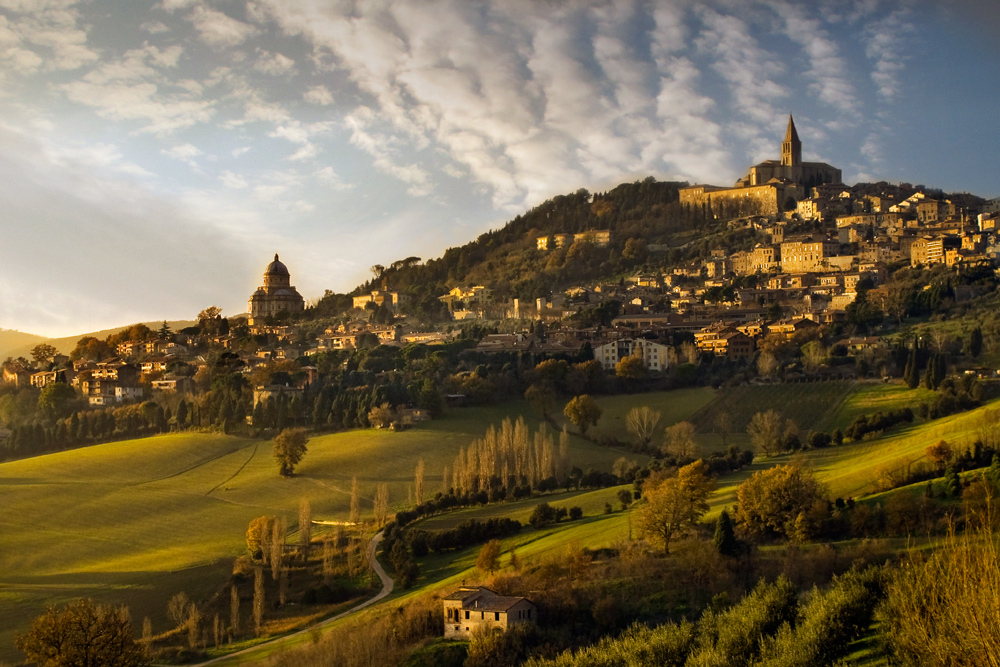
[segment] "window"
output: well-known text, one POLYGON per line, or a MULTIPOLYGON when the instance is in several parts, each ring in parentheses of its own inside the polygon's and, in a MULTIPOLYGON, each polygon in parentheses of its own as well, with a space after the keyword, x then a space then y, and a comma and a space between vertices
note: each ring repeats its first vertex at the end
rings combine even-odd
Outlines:
POLYGON ((499 612, 495 612, 495 621, 499 621, 500 619, 500 614, 499 612))
POLYGON ((467 621, 470 617, 470 613, 469 611, 465 611, 465 618, 467 621))

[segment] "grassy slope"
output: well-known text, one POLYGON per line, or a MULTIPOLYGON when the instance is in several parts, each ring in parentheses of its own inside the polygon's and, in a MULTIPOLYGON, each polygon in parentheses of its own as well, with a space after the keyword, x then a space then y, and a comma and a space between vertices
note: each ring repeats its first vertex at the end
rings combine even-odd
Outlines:
MULTIPOLYGON (((418 459, 425 459, 428 495, 440 488, 442 467, 451 465, 458 450, 508 414, 529 413, 524 402, 495 407, 463 409, 405 432, 355 431, 319 436, 309 441, 309 450, 293 479, 279 479, 268 443, 207 434, 178 434, 102 445, 0 464, 0 488, 5 509, 0 518, 3 546, 0 550, 0 660, 17 659, 11 639, 48 605, 81 596, 130 605, 136 622, 149 615, 157 632, 166 628, 165 604, 170 595, 184 589, 197 600, 225 580, 233 558, 244 551, 243 533, 249 520, 262 514, 284 514, 294 527, 300 498, 309 498, 315 520, 347 519, 351 478, 357 475, 363 499, 362 509, 369 507, 376 483, 388 482, 392 505, 405 506, 418 459)), ((683 411, 711 400, 702 389, 631 397, 634 405, 655 404, 681 419, 683 411)), ((600 447, 574 434, 569 451, 575 466, 608 470, 621 451, 600 447)), ((602 398, 608 416, 628 410, 630 397, 602 398)), ((537 427, 537 420, 528 415, 529 426, 537 427)))
POLYGON ((830 448, 760 459, 747 469, 722 478, 712 503, 714 513, 734 504, 736 487, 754 472, 779 464, 786 463, 794 456, 803 460, 828 487, 831 497, 859 497, 873 493, 877 469, 881 466, 895 468, 924 459, 926 446, 943 439, 957 448, 970 447, 977 438, 985 411, 1000 408, 1000 399, 975 410, 929 422, 891 431, 885 437, 830 448))

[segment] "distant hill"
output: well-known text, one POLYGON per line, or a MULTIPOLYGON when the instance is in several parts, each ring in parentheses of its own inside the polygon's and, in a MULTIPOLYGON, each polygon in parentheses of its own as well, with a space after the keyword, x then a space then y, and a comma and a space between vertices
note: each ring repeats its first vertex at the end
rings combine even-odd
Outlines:
POLYGON ((24 348, 30 349, 36 345, 46 340, 44 337, 33 334, 7 329, 0 329, 0 360, 5 359, 9 356, 19 356, 11 352, 24 348))
MULTIPOLYGON (((135 323, 128 324, 99 331, 58 338, 50 338, 8 330, 0 330, 0 361, 9 357, 17 357, 22 356, 30 359, 30 350, 40 343, 46 343, 56 348, 60 353, 69 354, 81 338, 88 336, 104 339, 108 336, 130 326, 135 323), (9 344, 7 338, 8 334, 16 334, 9 344)), ((169 326, 175 331, 198 324, 193 320, 183 320, 179 321, 168 321, 169 326)), ((163 320, 143 322, 154 331, 162 327, 163 320)))

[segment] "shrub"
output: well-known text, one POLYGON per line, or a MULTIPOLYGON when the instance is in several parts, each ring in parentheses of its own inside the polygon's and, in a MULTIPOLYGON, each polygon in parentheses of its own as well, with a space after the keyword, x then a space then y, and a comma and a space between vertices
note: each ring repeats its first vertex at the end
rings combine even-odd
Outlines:
POLYGON ((529 519, 530 525, 536 529, 545 527, 556 521, 556 510, 547 503, 543 502, 535 506, 529 519))
POLYGON ((574 506, 569 509, 569 516, 571 520, 577 520, 583 517, 583 512, 580 507, 574 506))

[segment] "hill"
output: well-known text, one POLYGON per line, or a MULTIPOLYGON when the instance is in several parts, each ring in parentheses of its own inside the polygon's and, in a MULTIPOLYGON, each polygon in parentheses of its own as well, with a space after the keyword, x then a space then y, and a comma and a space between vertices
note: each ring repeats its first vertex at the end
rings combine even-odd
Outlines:
MULTIPOLYGON (((57 338, 50 338, 8 330, 0 330, 0 360, 10 357, 21 357, 30 358, 30 352, 36 345, 44 343, 51 345, 63 354, 69 354, 76 345, 77 341, 84 337, 95 337, 103 340, 108 336, 132 325, 130 324, 92 332, 57 338), (9 338, 11 342, 7 342, 7 334, 18 334, 9 338)), ((175 331, 198 324, 194 320, 167 321, 172 330, 175 331)), ((155 331, 162 325, 163 320, 142 323, 155 331)))
POLYGON ((30 349, 36 345, 46 341, 46 338, 33 334, 7 329, 0 329, 0 360, 5 359, 10 356, 22 356, 17 351, 23 349, 30 349))
MULTIPOLYGON (((369 515, 376 483, 389 483, 391 505, 402 509, 410 495, 418 459, 426 461, 426 486, 431 495, 441 487, 443 466, 452 464, 459 449, 507 416, 524 414, 533 430, 538 424, 522 401, 498 407, 461 409, 401 433, 371 430, 341 432, 311 438, 307 455, 291 479, 279 478, 268 442, 204 433, 183 433, 106 444, 0 464, 0 480, 5 510, 0 520, 4 541, 0 587, 0 660, 14 660, 13 636, 52 603, 83 596, 129 606, 135 620, 149 615, 158 633, 166 628, 166 600, 181 590, 198 599, 207 596, 231 574, 233 558, 245 552, 244 534, 250 519, 264 514, 283 515, 294 526, 301 497, 310 500, 315 520, 345 521, 349 515, 351 477, 359 478, 363 514, 369 515)), ((584 469, 608 470, 623 452, 572 436, 570 461, 584 469)), ((681 404, 700 405, 685 389, 674 396, 681 404)), ((644 401, 666 402, 669 398, 662 394, 641 396, 644 401)), ((609 415, 623 408, 609 405, 609 415)))

